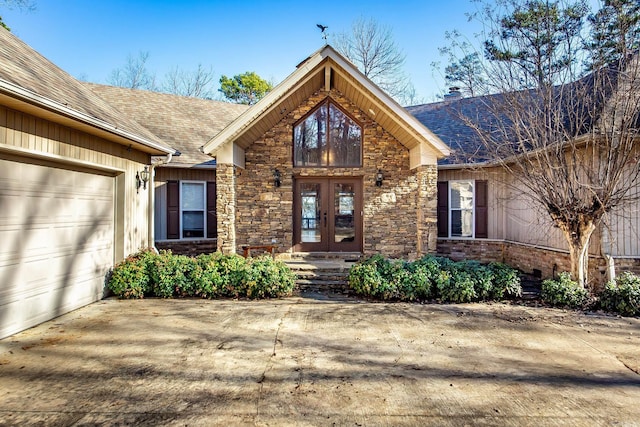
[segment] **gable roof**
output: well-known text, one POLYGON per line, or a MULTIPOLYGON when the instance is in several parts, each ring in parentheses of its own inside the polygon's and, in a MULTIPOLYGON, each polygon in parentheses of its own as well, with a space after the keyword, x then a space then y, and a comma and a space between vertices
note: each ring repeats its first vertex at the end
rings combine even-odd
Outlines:
MULTIPOLYGON (((515 141, 515 133, 511 133, 508 125, 514 117, 504 110, 512 105, 516 108, 530 107, 526 111, 540 111, 539 105, 544 98, 537 88, 507 93, 452 99, 434 103, 405 107, 409 112, 436 134, 454 150, 450 157, 439 160, 438 165, 464 165, 484 163, 496 160, 496 154, 490 154, 476 131, 465 123, 465 120, 472 121, 481 131, 501 135, 504 142, 515 141)), ((619 76, 615 69, 621 64, 613 64, 590 73, 576 81, 552 87, 550 93, 556 102, 558 114, 554 114, 553 128, 578 138, 587 133, 596 126, 606 105, 619 83, 619 76), (599 82, 599 89, 594 89, 597 78, 599 82)))
POLYGON ((149 91, 102 85, 90 83, 84 83, 88 88, 122 112, 142 125, 154 134, 177 150, 180 154, 173 157, 168 167, 211 167, 215 165, 215 160, 210 156, 202 152, 201 147, 212 137, 217 134, 234 119, 246 110, 249 106, 198 98, 181 96, 149 91))
POLYGON ((158 155, 172 153, 174 150, 142 126, 126 116, 103 100, 77 80, 56 66, 22 41, 5 29, 0 27, 0 102, 14 109, 27 112, 104 138, 123 145, 132 146, 145 152, 158 155))
POLYGON ((477 97, 412 106, 406 107, 407 111, 441 138, 452 150, 451 156, 438 161, 438 165, 469 164, 488 160, 485 148, 475 130, 465 124, 460 115, 472 117, 487 111, 482 108, 483 102, 482 97, 477 97))
POLYGON ((232 142, 245 149, 268 130, 277 124, 284 115, 293 110, 314 93, 323 88, 327 90, 335 88, 348 98, 405 146, 410 150, 421 144, 427 144, 439 158, 449 155, 449 148, 439 138, 372 82, 351 63, 329 45, 325 45, 297 66, 296 70, 257 103, 242 114, 221 132, 210 140, 203 148, 206 153, 214 153, 225 144, 232 142))

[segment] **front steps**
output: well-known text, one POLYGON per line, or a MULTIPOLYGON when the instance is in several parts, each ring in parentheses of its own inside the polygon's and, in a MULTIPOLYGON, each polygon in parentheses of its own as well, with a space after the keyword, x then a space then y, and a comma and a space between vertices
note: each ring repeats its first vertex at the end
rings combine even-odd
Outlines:
POLYGON ((296 284, 296 291, 301 294, 306 293, 330 293, 349 294, 349 289, 347 279, 350 268, 363 256, 359 253, 296 253, 291 255, 291 259, 284 261, 298 277, 296 284))

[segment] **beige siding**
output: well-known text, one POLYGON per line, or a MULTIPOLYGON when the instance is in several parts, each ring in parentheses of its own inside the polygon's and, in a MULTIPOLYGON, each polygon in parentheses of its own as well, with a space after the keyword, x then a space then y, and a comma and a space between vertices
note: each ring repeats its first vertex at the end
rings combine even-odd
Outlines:
POLYGON ((143 189, 136 193, 135 182, 136 171, 142 170, 144 165, 150 163, 150 156, 145 153, 75 130, 14 110, 0 106, 0 157, 5 158, 11 155, 37 158, 69 167, 97 170, 101 173, 107 173, 116 178, 116 195, 115 199, 116 211, 116 262, 131 253, 149 245, 147 221, 148 207, 148 197, 143 189))

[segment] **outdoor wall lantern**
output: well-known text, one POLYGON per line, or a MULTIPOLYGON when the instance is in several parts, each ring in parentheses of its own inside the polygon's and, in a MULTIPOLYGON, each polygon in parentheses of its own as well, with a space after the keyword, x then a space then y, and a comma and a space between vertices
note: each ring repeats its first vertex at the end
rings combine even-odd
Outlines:
POLYGON ((144 190, 146 190, 147 182, 149 181, 150 177, 150 173, 148 169, 148 166, 144 165, 144 171, 136 172, 136 189, 138 194, 139 192, 139 188, 142 186, 144 190))
POLYGON ((275 169, 273 173, 274 183, 275 187, 280 187, 281 185, 281 172, 277 169, 275 169))
POLYGON ((381 187, 384 179, 383 173, 381 169, 380 168, 376 174, 375 183, 377 187, 381 187))

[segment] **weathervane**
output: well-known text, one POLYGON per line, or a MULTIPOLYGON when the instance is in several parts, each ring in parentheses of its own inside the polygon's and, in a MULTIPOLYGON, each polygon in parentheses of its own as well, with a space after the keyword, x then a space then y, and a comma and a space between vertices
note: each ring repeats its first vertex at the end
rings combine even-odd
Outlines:
POLYGON ((320 25, 322 24, 317 24, 317 26, 321 31, 322 37, 325 41, 326 43, 327 37, 327 33, 325 32, 328 27, 329 26, 320 25))

